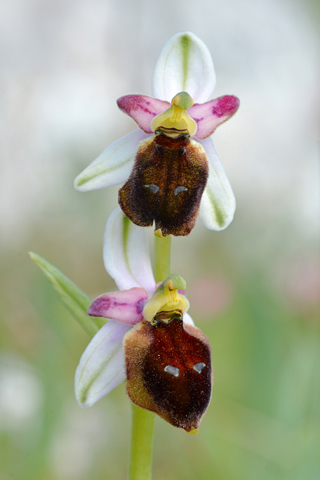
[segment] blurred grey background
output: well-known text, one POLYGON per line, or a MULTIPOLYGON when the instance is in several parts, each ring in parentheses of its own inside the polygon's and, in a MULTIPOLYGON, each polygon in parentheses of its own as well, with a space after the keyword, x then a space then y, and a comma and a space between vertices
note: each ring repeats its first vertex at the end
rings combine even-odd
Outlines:
POLYGON ((129 93, 151 94, 152 71, 159 52, 170 36, 180 31, 192 31, 207 44, 215 64, 217 84, 213 97, 231 93, 242 101, 237 115, 218 129, 213 138, 237 198, 237 211, 233 224, 222 233, 208 232, 199 221, 191 237, 173 240, 172 270, 186 278, 193 319, 211 339, 216 380, 212 402, 198 435, 193 438, 159 420, 156 425, 154 479, 284 480, 319 480, 320 472, 318 454, 320 446, 319 377, 319 185, 319 2, 260 0, 192 1, 59 0, 2 0, 0 7, 0 163, 1 260, 0 443, 0 480, 125 479, 129 445, 130 407, 123 385, 88 411, 78 407, 73 396, 73 375, 81 354, 89 340, 61 304, 49 285, 26 255, 32 249, 58 267, 92 297, 115 288, 102 264, 102 240, 106 219, 116 204, 117 188, 86 193, 73 190, 73 178, 109 144, 135 128, 134 122, 117 109, 116 98, 129 93))

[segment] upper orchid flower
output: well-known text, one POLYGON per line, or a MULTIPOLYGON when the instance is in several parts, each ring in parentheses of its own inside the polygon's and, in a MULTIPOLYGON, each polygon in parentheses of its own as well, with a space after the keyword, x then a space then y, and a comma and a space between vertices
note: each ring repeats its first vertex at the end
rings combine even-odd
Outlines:
POLYGON ((121 291, 102 295, 91 304, 88 311, 89 315, 104 317, 110 319, 93 338, 81 358, 75 377, 75 387, 76 397, 80 406, 91 406, 127 378, 127 392, 133 402, 139 406, 155 412, 170 423, 191 433, 195 432, 210 401, 212 377, 210 344, 204 334, 196 327, 187 312, 189 303, 184 294, 185 284, 183 279, 177 275, 170 275, 161 285, 155 285, 147 249, 146 235, 144 231, 130 223, 117 207, 108 220, 106 229, 104 255, 106 268, 117 284, 121 291))
POLYGON ((118 107, 137 121, 139 128, 111 145, 88 167, 75 179, 75 186, 78 190, 86 191, 127 182, 119 191, 119 203, 126 216, 136 224, 142 226, 152 225, 155 221, 155 229, 158 235, 188 235, 193 228, 199 211, 200 216, 207 227, 214 230, 221 230, 227 227, 233 219, 235 208, 235 201, 233 193, 220 160, 216 153, 210 136, 220 124, 229 119, 238 109, 239 101, 236 97, 228 95, 207 102, 215 86, 215 76, 213 64, 209 51, 202 41, 190 32, 177 34, 168 41, 160 54, 155 68, 153 80, 153 94, 156 98, 140 95, 130 95, 122 97, 118 100, 118 107))

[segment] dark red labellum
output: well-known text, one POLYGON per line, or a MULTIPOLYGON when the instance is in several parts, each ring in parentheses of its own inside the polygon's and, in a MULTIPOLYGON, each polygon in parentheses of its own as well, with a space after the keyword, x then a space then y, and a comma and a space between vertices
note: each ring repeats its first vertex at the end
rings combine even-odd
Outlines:
POLYGON ((188 235, 194 226, 199 209, 201 197, 208 178, 208 164, 205 152, 199 143, 185 135, 177 138, 172 138, 160 133, 141 143, 135 159, 134 167, 128 180, 119 192, 119 204, 126 216, 134 223, 140 226, 151 226, 155 221, 155 230, 161 229, 163 237, 170 234, 177 235, 188 235))
POLYGON ((125 348, 127 375, 127 391, 132 401, 142 407, 153 411, 173 425, 185 429, 188 433, 197 429, 210 402, 212 385, 211 351, 209 343, 204 334, 196 327, 184 324, 180 319, 174 319, 168 324, 160 322, 154 325, 144 321, 139 324, 125 336, 125 348))

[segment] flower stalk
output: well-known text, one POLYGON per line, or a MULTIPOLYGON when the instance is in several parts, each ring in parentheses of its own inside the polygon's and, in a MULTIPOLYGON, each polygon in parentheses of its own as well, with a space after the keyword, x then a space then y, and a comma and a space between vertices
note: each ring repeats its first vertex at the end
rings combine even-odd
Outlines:
POLYGON ((171 235, 162 238, 155 235, 154 252, 154 274, 156 283, 164 281, 170 274, 171 245, 171 235))
MULTIPOLYGON (((155 414, 147 410, 141 408, 132 403, 131 438, 129 474, 129 480, 151 480, 152 476, 152 467, 153 445, 154 432, 155 414)), ((162 238, 155 235, 154 250, 154 276, 157 283, 165 280, 170 274, 171 242, 171 235, 162 238)))
POLYGON ((147 410, 141 408, 132 403, 131 440, 129 475, 129 480, 151 480, 152 476, 152 465, 153 443, 154 432, 155 414, 147 410))

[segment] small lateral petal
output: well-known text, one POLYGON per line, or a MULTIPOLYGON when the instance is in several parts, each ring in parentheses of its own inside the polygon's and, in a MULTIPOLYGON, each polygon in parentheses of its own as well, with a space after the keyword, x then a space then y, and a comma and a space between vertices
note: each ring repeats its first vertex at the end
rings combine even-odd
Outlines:
POLYGON ((133 325, 137 323, 143 319, 142 311, 145 303, 148 298, 148 293, 145 289, 136 287, 126 290, 103 294, 93 301, 88 310, 88 314, 91 316, 96 316, 113 319, 125 323, 133 325))
POLYGON ((89 407, 96 403, 101 398, 109 393, 117 386, 125 380, 125 363, 122 342, 123 337, 126 333, 132 327, 116 321, 111 320, 101 328, 88 345, 81 358, 75 374, 75 393, 78 404, 82 407, 89 407))
POLYGON ((149 292, 153 292, 155 285, 150 258, 148 238, 146 230, 131 223, 129 219, 124 216, 118 205, 112 212, 107 221, 104 238, 103 256, 105 267, 110 276, 115 280, 119 290, 126 290, 135 287, 143 287, 149 292))
POLYGON ((164 101, 147 96, 141 95, 128 95, 122 97, 117 100, 118 107, 125 113, 132 117, 143 131, 148 134, 152 134, 151 123, 154 117, 158 115, 164 111, 170 106, 169 102, 164 101))
POLYGON ((205 102, 210 96, 215 86, 216 77, 212 60, 210 53, 207 47, 197 36, 190 32, 183 32, 175 35, 169 39, 161 51, 156 64, 153 77, 153 95, 158 98, 169 101, 180 91, 185 91, 189 93, 195 102, 205 102))
POLYGON ((75 188, 80 191, 89 191, 123 183, 129 177, 133 164, 134 159, 139 143, 147 137, 145 133, 139 129, 123 137, 109 146, 84 170, 77 176, 74 182, 75 188))
POLYGON ((211 135, 217 127, 226 121, 234 115, 238 109, 240 103, 238 98, 230 95, 226 95, 202 104, 196 104, 191 107, 188 112, 197 123, 197 127, 196 138, 203 139, 211 135))
POLYGON ((226 228, 231 222, 233 218, 236 206, 235 198, 224 169, 213 145, 211 138, 198 141, 204 148, 206 152, 209 166, 209 175, 206 187, 201 200, 199 215, 205 226, 209 229, 218 231, 226 228))

